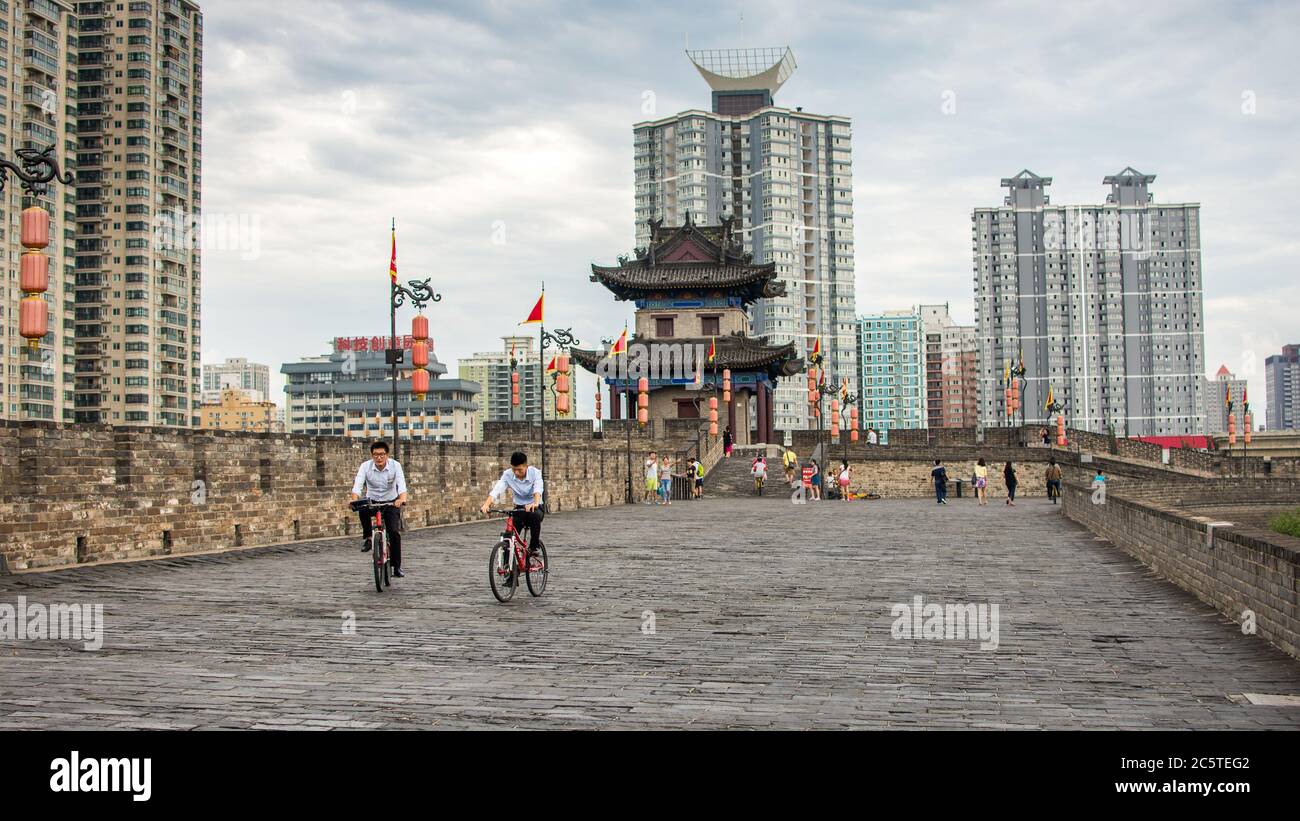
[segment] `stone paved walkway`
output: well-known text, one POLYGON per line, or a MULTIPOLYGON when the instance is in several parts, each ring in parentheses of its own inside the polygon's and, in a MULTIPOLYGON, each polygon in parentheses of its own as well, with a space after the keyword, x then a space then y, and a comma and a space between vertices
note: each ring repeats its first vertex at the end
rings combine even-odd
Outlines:
POLYGON ((546 597, 497 605, 486 586, 486 559, 496 528, 488 523, 408 533, 408 578, 378 595, 353 540, 332 540, 244 553, 0 578, 0 602, 102 603, 107 624, 104 648, 85 652, 77 642, 0 640, 0 728, 466 728, 501 727, 730 728, 1298 728, 1300 709, 1238 705, 1227 696, 1244 692, 1300 695, 1300 665, 1066 520, 1042 500, 980 509, 963 499, 943 509, 920 499, 793 506, 776 497, 594 510, 554 515, 545 525, 555 571, 546 597), (891 606, 920 596, 935 603, 998 603, 1001 646, 984 652, 975 640, 902 640, 891 637, 891 606), (344 611, 355 612, 356 634, 343 633, 344 611), (652 611, 655 633, 642 632, 652 611))

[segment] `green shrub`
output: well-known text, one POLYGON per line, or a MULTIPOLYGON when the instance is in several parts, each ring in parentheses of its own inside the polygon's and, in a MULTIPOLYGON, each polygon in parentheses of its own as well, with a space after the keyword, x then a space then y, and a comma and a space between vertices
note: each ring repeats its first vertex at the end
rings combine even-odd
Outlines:
POLYGON ((1279 533, 1295 537, 1300 538, 1300 507, 1295 510, 1283 513, 1275 517, 1270 523, 1273 530, 1279 533))

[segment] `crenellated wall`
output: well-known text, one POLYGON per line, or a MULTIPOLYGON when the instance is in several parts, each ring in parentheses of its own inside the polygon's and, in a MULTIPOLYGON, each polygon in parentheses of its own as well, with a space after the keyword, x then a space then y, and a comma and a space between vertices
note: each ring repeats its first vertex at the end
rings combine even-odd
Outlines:
MULTIPOLYGON (((357 467, 369 457, 366 441, 346 438, 314 438, 306 436, 0 422, 0 560, 7 571, 71 566, 88 561, 141 558, 245 547, 359 533, 359 520, 346 506, 357 467)), ((476 509, 517 448, 527 451, 535 464, 540 459, 536 443, 503 439, 484 443, 404 443, 394 456, 402 463, 412 492, 404 515, 409 528, 477 519, 476 509)), ((626 454, 615 448, 547 442, 548 499, 553 511, 623 503, 626 471, 626 454)))

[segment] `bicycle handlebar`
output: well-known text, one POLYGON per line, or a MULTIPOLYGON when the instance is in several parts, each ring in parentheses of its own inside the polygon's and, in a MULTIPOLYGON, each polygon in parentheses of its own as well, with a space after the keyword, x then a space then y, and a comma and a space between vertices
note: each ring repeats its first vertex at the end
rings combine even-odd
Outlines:
POLYGON ((380 509, 381 508, 395 506, 395 500, 383 502, 364 499, 360 499, 349 502, 350 508, 355 511, 380 509))

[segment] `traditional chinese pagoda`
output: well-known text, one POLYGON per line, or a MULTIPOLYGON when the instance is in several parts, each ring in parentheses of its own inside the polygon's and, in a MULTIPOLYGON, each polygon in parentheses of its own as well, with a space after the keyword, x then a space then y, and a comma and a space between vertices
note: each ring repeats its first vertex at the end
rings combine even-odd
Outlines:
POLYGON ((770 345, 764 337, 749 337, 747 307, 759 299, 784 296, 786 285, 778 280, 774 263, 754 264, 751 255, 742 251, 730 217, 715 226, 694 225, 688 213, 682 226, 664 229, 661 220, 650 220, 650 246, 635 251, 634 258, 620 257, 616 266, 592 265, 591 280, 607 287, 617 299, 636 303, 635 334, 628 342, 628 354, 609 358, 604 350, 572 350, 575 362, 602 377, 608 386, 611 419, 633 418, 638 377, 648 377, 650 419, 698 418, 707 414, 707 397, 716 395, 725 368, 731 371, 732 401, 720 407, 720 420, 731 429, 735 444, 774 442, 772 394, 778 379, 802 372, 803 363, 794 343, 770 345), (621 409, 620 398, 631 402, 621 409))

